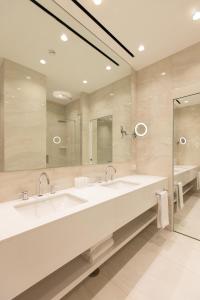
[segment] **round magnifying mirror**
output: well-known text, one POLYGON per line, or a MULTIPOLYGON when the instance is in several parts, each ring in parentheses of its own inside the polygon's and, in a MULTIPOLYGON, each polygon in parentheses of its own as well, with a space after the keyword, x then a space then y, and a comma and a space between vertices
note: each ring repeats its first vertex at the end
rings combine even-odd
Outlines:
POLYGON ((140 123, 142 122, 138 123, 137 123, 134 129, 134 132, 136 136, 140 136, 141 137, 146 135, 148 130, 147 127, 148 126, 144 123, 140 123))
POLYGON ((54 138, 53 136, 53 143, 58 144, 62 143, 61 142, 61 138, 59 136, 55 136, 54 138))
POLYGON ((180 137, 179 142, 179 143, 183 145, 187 143, 187 141, 185 137, 180 137))

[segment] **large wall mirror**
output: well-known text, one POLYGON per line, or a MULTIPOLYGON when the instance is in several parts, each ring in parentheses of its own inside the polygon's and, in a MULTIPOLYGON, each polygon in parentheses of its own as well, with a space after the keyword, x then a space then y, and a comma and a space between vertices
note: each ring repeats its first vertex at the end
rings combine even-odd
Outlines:
POLYGON ((0 37, 1 43, 0 54, 0 171, 7 171, 22 170, 103 163, 129 161, 132 157, 132 139, 122 139, 120 131, 121 125, 130 130, 133 124, 132 115, 131 77, 132 73, 131 67, 100 41, 53 1, 7 0, 0 3, 0 37), (57 20, 47 12, 56 14, 57 20), (48 11, 45 12, 41 7, 45 7, 48 11))
POLYGON ((174 230, 183 234, 200 240, 200 180, 200 105, 200 94, 197 94, 185 97, 174 100, 174 230))

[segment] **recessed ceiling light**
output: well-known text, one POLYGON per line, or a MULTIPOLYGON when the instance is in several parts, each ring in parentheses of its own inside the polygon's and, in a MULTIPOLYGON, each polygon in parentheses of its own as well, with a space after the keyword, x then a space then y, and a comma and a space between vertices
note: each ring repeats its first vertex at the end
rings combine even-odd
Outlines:
POLYGON ((188 103, 190 101, 186 100, 185 99, 184 103, 188 103))
POLYGON ((83 80, 83 83, 86 84, 89 82, 87 80, 83 80))
POLYGON ((94 4, 97 5, 101 5, 102 4, 102 0, 93 0, 94 4))
POLYGON ((109 95, 112 97, 115 95, 112 91, 109 95))
POLYGON ((29 80, 32 78, 30 76, 26 76, 26 79, 29 80))
POLYGON ((61 34, 60 38, 63 42, 67 42, 68 40, 68 38, 66 34, 64 33, 62 34, 61 34))
POLYGON ((40 63, 44 65, 47 63, 46 60, 42 59, 40 59, 40 63))
POLYGON ((140 45, 138 48, 138 49, 140 52, 144 51, 145 48, 144 45, 140 45))
POLYGON ((197 12, 193 13, 192 20, 193 18, 193 22, 194 21, 200 20, 200 11, 195 11, 197 12))
POLYGON ((53 94, 54 97, 60 99, 67 100, 71 100, 72 98, 72 97, 71 93, 70 93, 66 91, 54 91, 53 94))
POLYGON ((162 72, 161 75, 164 76, 166 75, 166 72, 162 72))
POLYGON ((109 64, 107 67, 106 65, 106 70, 110 71, 112 68, 109 64))

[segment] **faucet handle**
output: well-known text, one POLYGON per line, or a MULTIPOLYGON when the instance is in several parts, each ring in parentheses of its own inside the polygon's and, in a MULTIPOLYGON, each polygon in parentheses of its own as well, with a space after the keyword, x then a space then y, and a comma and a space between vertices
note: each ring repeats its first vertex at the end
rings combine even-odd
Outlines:
POLYGON ((51 186, 50 184, 50 194, 54 194, 58 191, 62 189, 59 185, 52 184, 51 186))
POLYGON ((55 194, 56 192, 56 186, 54 185, 50 185, 50 194, 55 194))
POLYGON ((22 200, 28 200, 29 199, 28 192, 29 191, 23 191, 22 194, 22 200))

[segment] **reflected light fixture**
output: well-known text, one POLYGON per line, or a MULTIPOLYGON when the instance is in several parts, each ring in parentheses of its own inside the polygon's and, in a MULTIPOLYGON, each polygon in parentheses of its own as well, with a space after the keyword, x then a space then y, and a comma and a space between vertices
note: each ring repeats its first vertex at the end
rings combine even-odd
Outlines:
POLYGON ((102 0, 93 0, 93 3, 98 6, 99 5, 103 4, 102 3, 102 0))
POLYGON ((144 45, 140 45, 138 48, 139 53, 140 52, 143 52, 145 49, 144 45))
POLYGON ((40 59, 40 63, 44 65, 47 63, 46 60, 42 59, 40 59))
POLYGON ((195 14, 194 12, 192 17, 193 21, 197 21, 200 20, 200 11, 196 11, 195 14))
POLYGON ((180 137, 177 143, 178 144, 185 145, 187 143, 187 139, 183 136, 181 137, 180 137))
POLYGON ((72 96, 71 93, 70 93, 66 91, 54 91, 53 94, 54 98, 66 100, 70 101, 72 100, 72 96))
POLYGON ((106 70, 109 71, 113 68, 109 65, 107 67, 106 65, 106 70))
POLYGON ((64 33, 62 34, 61 34, 60 38, 63 42, 67 42, 68 40, 68 38, 66 34, 64 33))

